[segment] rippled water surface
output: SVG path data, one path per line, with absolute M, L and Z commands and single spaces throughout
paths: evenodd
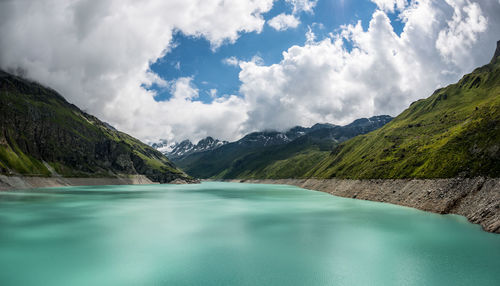
M 288 186 L 221 183 L 204 183 L 200 185 L 179 185 L 103 186 L 39 189 L 31 191 L 0 193 L 0 285 L 479 285 L 500 285 L 500 235 L 487 233 L 459 216 L 443 216 L 392 205 L 341 198 Z

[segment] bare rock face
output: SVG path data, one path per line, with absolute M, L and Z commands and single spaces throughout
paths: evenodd
M 142 175 L 152 182 L 166 183 L 177 179 L 192 180 L 161 153 L 130 136 L 115 129 L 108 124 L 70 104 L 58 92 L 32 81 L 4 72 L 0 70 L 0 175 L 47 177 L 52 176 L 53 170 L 65 178 L 83 177 L 90 178 L 110 178 Z
M 171 180 L 170 184 L 187 184 L 189 183 L 184 180 L 180 179 L 176 179 L 172 181 Z
M 174 180 L 168 183 L 171 184 L 180 184 L 178 185 L 185 184 L 199 184 L 200 182 L 200 180 L 196 179 L 184 179 L 178 178 Z

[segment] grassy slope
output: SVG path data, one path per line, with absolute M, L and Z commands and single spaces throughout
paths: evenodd
M 105 177 L 140 173 L 157 180 L 165 173 L 181 177 L 185 175 L 159 152 L 127 134 L 111 129 L 96 118 L 83 112 L 73 105 L 68 103 L 54 91 L 35 83 L 24 80 L 2 72 L 0 86 L 0 173 L 9 174 L 18 174 L 34 176 L 50 176 L 51 172 L 47 169 L 42 160 L 46 162 L 60 174 L 69 177 Z
M 214 150 L 192 154 L 180 160 L 173 161 L 190 175 L 199 178 L 221 178 L 225 176 L 221 175 L 236 162 L 238 162 L 244 157 L 254 152 L 258 152 L 263 148 L 242 148 L 236 144 L 228 144 Z
M 335 141 L 312 138 L 306 135 L 286 144 L 256 147 L 242 146 L 237 143 L 230 143 L 214 150 L 192 154 L 174 162 L 189 174 L 195 177 L 202 178 L 231 179 L 236 178 L 282 178 L 301 177 L 309 170 L 327 156 L 332 149 L 336 145 Z
M 428 98 L 415 102 L 394 120 L 382 128 L 365 135 L 358 136 L 340 145 L 325 159 L 306 175 L 310 177 L 329 178 L 333 177 L 346 178 L 407 178 L 411 177 L 422 178 L 452 177 L 459 175 L 471 176 L 484 175 L 496 177 L 500 175 L 500 62 L 497 59 L 496 64 L 486 65 L 465 76 L 457 83 L 436 91 Z
M 229 168 L 215 176 L 215 178 L 256 178 L 260 179 L 267 178 L 297 178 L 302 176 L 325 157 L 336 144 L 334 141 L 324 141 L 314 140 L 305 135 L 287 144 L 274 146 L 255 151 L 240 157 L 233 161 Z
M 228 144 L 214 150 L 205 152 L 192 154 L 174 161 L 189 174 L 196 177 L 205 178 L 228 179 L 237 178 L 241 179 L 288 178 L 303 178 L 305 174 L 325 158 L 339 142 L 355 136 L 359 134 L 363 134 L 380 127 L 393 118 L 389 116 L 378 116 L 370 119 L 359 119 L 346 126 L 338 126 L 322 127 L 311 130 L 305 135 L 297 138 L 289 143 L 276 145 L 253 147 L 239 141 Z

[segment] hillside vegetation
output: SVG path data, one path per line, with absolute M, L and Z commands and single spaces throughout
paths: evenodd
M 40 176 L 48 176 L 59 175 L 66 177 L 113 177 L 140 174 L 145 175 L 153 181 L 166 182 L 179 178 L 188 178 L 185 174 L 174 166 L 164 155 L 134 138 L 113 128 L 95 117 L 87 114 L 68 102 L 55 91 L 19 77 L 0 71 L 0 174 L 9 175 Z
M 201 178 L 230 179 L 236 178 L 245 179 L 272 178 L 294 178 L 303 177 L 312 168 L 324 159 L 338 143 L 342 142 L 359 134 L 364 134 L 381 127 L 393 118 L 389 116 L 383 115 L 359 119 L 346 126 L 339 126 L 328 124 L 317 124 L 308 128 L 297 126 L 285 132 L 272 131 L 260 132 L 255 132 L 247 135 L 238 141 L 226 144 L 214 150 L 191 154 L 185 157 L 176 158 L 174 162 L 186 171 L 190 175 Z
M 466 75 L 457 83 L 435 91 L 429 98 L 412 103 L 410 107 L 385 126 L 368 134 L 358 136 L 341 144 L 328 156 L 306 174 L 307 177 L 328 178 L 334 177 L 363 179 L 370 178 L 444 178 L 458 176 L 481 176 L 500 177 L 500 61 L 498 49 L 496 55 L 490 64 L 481 67 Z
M 229 167 L 213 177 L 226 179 L 235 178 L 249 179 L 258 178 L 293 178 L 300 177 L 324 158 L 337 143 L 336 141 L 328 140 L 329 141 L 314 140 L 306 135 L 295 140 L 287 144 L 272 146 L 265 148 L 261 148 L 240 157 L 233 161 Z

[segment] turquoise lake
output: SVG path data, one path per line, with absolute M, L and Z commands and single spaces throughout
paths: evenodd
M 500 235 L 485 232 L 462 217 L 453 215 L 444 216 L 387 204 L 342 198 L 290 186 L 223 183 L 203 183 L 199 185 L 146 185 L 49 188 L 26 191 L 0 193 L 0 285 L 274 285 L 500 285 Z

